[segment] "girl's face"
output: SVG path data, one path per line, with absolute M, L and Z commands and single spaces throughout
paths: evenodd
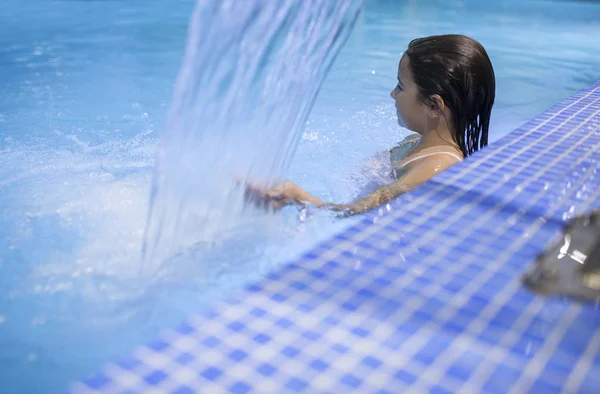
M 423 134 L 426 131 L 428 107 L 419 100 L 418 95 L 418 88 L 413 79 L 409 66 L 409 58 L 403 55 L 398 68 L 398 84 L 390 94 L 395 101 L 395 105 L 397 112 L 399 126 L 406 128 L 419 134 Z

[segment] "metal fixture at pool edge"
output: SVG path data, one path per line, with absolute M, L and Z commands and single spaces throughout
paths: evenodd
M 596 302 L 600 302 L 600 211 L 595 211 L 588 214 L 575 217 L 565 227 L 559 240 L 554 242 L 545 252 L 538 256 L 533 269 L 522 278 L 526 286 L 535 292 L 546 295 L 563 295 L 583 300 Z

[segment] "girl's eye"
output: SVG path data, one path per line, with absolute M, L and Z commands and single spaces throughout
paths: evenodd
M 396 88 L 398 91 L 402 91 L 402 88 L 399 83 L 396 87 Z

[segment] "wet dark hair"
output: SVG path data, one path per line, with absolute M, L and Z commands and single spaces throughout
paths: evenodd
M 419 91 L 420 100 L 427 104 L 435 104 L 430 98 L 436 94 L 442 97 L 446 106 L 451 110 L 455 141 L 466 157 L 488 144 L 488 132 L 491 112 L 495 97 L 495 76 L 491 62 L 483 46 L 474 39 L 461 35 L 440 35 L 416 39 L 411 41 L 405 54 L 409 60 L 410 71 Z

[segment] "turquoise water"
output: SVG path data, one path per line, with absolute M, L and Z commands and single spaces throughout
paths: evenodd
M 139 280 L 141 242 L 145 227 L 156 144 L 164 125 L 184 51 L 193 1 L 157 2 L 132 1 L 4 0 L 0 5 L 0 329 L 0 381 L 9 392 L 47 392 L 63 387 L 69 380 L 84 376 L 104 363 L 233 290 L 293 257 L 296 253 L 352 222 L 333 221 L 327 214 L 306 217 L 292 209 L 263 222 L 260 234 L 249 225 L 245 243 L 231 249 L 216 244 L 210 256 L 203 250 L 203 264 L 194 264 L 193 250 L 189 259 L 180 259 L 150 285 Z M 486 4 L 476 1 L 368 1 L 321 88 L 286 174 L 322 198 L 344 202 L 354 197 L 382 174 L 365 163 L 371 156 L 400 140 L 407 132 L 398 128 L 389 91 L 394 87 L 397 62 L 408 41 L 418 36 L 449 32 L 468 33 L 485 44 L 497 72 L 498 92 L 491 132 L 492 141 L 600 77 L 600 55 L 597 50 L 597 38 L 600 34 L 600 5 L 594 2 L 505 0 Z

